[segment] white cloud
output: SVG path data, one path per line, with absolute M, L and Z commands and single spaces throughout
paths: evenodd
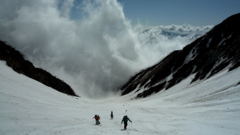
M 92 97 L 110 95 L 132 75 L 139 70 L 156 62 L 168 52 L 175 49 L 176 45 L 176 41 L 181 41 L 181 38 L 172 42 L 169 40 L 162 40 L 163 38 L 158 39 L 154 44 L 145 43 L 144 39 L 138 31 L 133 30 L 128 20 L 125 18 L 122 7 L 116 0 L 85 0 L 82 4 L 83 9 L 78 11 L 84 16 L 79 20 L 73 20 L 70 16 L 71 9 L 75 0 L 16 0 L 12 1 L 8 0 L 2 0 L 0 7 L 0 39 L 8 42 L 13 45 L 35 64 L 45 69 L 58 76 L 71 85 L 79 95 L 86 95 Z M 58 2 L 63 2 L 60 7 Z M 180 42 L 177 46 L 181 44 Z

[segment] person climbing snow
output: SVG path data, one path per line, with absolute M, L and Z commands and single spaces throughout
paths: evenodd
M 121 123 L 121 124 L 124 123 L 124 130 L 128 129 L 127 128 L 128 122 L 129 120 L 132 124 L 132 122 L 128 117 L 126 114 L 125 116 L 123 116 Z
M 114 116 L 113 115 L 113 111 L 111 111 L 110 117 L 112 120 Z
M 93 118 L 95 119 L 96 123 L 96 125 L 100 125 L 100 116 L 96 114 Z

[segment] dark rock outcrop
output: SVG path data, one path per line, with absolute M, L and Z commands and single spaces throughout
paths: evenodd
M 162 90 L 167 89 L 177 84 L 191 75 L 195 74 L 194 78 L 192 82 L 199 80 L 206 79 L 223 70 L 223 69 L 234 70 L 240 66 L 240 14 L 236 14 L 228 18 L 221 23 L 214 27 L 213 29 L 203 36 L 199 38 L 181 50 L 175 51 L 170 54 L 157 64 L 149 68 L 142 71 L 131 78 L 126 84 L 122 86 L 121 90 L 123 95 L 127 94 L 133 91 L 137 93 L 140 89 L 144 89 L 144 91 L 138 93 L 137 97 L 145 97 Z
M 0 41 L 0 60 L 3 60 L 7 62 L 5 63 L 15 71 L 21 74 L 23 74 L 46 85 L 60 92 L 73 96 L 77 96 L 71 87 L 67 84 L 61 80 L 55 77 L 43 69 L 37 68 L 29 61 L 24 59 L 23 55 L 19 52 L 4 42 Z

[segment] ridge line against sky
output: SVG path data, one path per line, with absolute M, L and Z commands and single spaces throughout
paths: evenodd
M 178 24 L 176 25 L 188 24 L 197 26 L 210 25 L 215 25 L 219 23 L 226 18 L 232 15 L 240 12 L 240 0 L 200 0 L 202 1 L 194 0 L 117 0 L 123 7 L 125 15 L 131 22 L 135 24 L 154 25 L 161 25 Z M 84 0 L 74 0 L 75 5 L 76 4 L 72 10 L 72 18 L 80 18 L 79 10 Z

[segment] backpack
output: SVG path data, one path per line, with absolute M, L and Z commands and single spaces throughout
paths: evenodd
M 100 120 L 100 116 L 99 115 L 95 115 L 95 118 L 96 120 Z
M 128 121 L 128 117 L 126 116 L 124 116 L 123 119 L 124 122 L 127 122 Z

